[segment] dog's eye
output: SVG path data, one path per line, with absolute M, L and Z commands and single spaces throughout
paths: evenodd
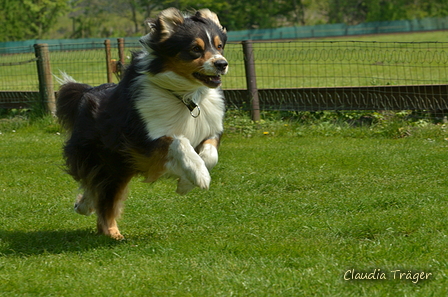
M 217 49 L 221 50 L 222 48 L 223 50 L 223 45 L 221 44 L 220 43 L 217 47 Z
M 191 50 L 196 53 L 198 53 L 202 52 L 202 48 L 200 46 L 196 45 L 197 46 L 193 46 Z

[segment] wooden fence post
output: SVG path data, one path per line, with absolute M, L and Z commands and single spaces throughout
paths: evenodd
M 118 50 L 119 58 L 119 62 L 123 64 L 124 66 L 125 60 L 125 42 L 124 38 L 119 38 L 117 39 L 118 45 Z
M 125 68 L 125 42 L 124 38 L 119 38 L 117 39 L 118 45 L 118 50 L 119 60 L 117 64 L 117 69 L 116 69 L 120 79 L 123 77 Z
M 55 115 L 56 109 L 56 105 L 55 94 L 53 86 L 53 79 L 51 69 L 49 54 L 48 44 L 34 44 L 37 68 L 39 84 L 39 91 L 42 102 L 42 104 L 46 109 L 49 112 L 53 115 Z
M 113 81 L 113 73 L 111 57 L 111 46 L 109 38 L 104 41 L 106 57 L 107 76 L 107 81 L 108 83 L 112 83 Z
M 247 88 L 249 93 L 251 104 L 251 112 L 253 121 L 260 121 L 260 112 L 258 91 L 257 87 L 256 78 L 255 66 L 252 42 L 251 40 L 244 40 L 242 43 L 244 55 L 244 59 L 246 76 L 246 80 Z

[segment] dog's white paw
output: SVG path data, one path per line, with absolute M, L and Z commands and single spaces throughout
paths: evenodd
M 206 166 L 204 161 L 193 151 L 195 155 L 191 155 L 182 159 L 177 161 L 181 171 L 179 175 L 181 180 L 187 180 L 184 182 L 186 184 L 187 181 L 195 186 L 197 186 L 202 189 L 208 189 L 211 179 L 209 172 Z
M 191 187 L 187 185 L 187 181 L 195 186 L 197 186 L 202 189 L 208 189 L 211 179 L 209 172 L 203 159 L 195 152 L 188 139 L 181 137 L 177 137 L 170 146 L 169 155 L 168 153 L 169 160 L 167 164 L 167 169 L 172 173 L 180 177 L 180 186 L 179 191 L 183 193 L 187 189 Z
M 208 143 L 204 144 L 204 145 L 199 153 L 199 156 L 203 159 L 208 170 L 211 170 L 218 162 L 218 153 L 217 148 L 213 145 Z
M 197 186 L 202 189 L 209 189 L 209 186 L 211 181 L 211 177 L 202 159 L 198 160 L 202 161 L 200 165 L 195 168 L 191 168 L 189 174 L 190 172 L 190 176 L 189 180 L 191 181 Z

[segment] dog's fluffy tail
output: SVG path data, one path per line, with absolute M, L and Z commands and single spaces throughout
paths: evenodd
M 77 82 L 74 78 L 66 73 L 66 72 L 59 70 L 60 74 L 60 77 L 56 75 L 53 72 L 53 75 L 56 80 L 61 86 L 67 83 L 72 82 Z
M 79 112 L 79 108 L 84 98 L 85 93 L 89 91 L 92 87 L 88 85 L 84 84 L 77 83 L 72 79 L 67 79 L 65 76 L 64 79 L 63 84 L 58 92 L 57 100 L 56 105 L 56 115 L 63 128 L 70 132 L 72 131 L 74 126 L 75 120 Z

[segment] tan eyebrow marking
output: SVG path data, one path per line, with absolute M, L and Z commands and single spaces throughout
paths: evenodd
M 196 38 L 195 40 L 198 46 L 200 46 L 204 51 L 205 47 L 205 43 L 204 40 L 200 38 Z
M 222 42 L 219 36 L 215 36 L 214 39 L 214 43 L 216 48 L 219 49 L 219 45 L 222 45 Z

